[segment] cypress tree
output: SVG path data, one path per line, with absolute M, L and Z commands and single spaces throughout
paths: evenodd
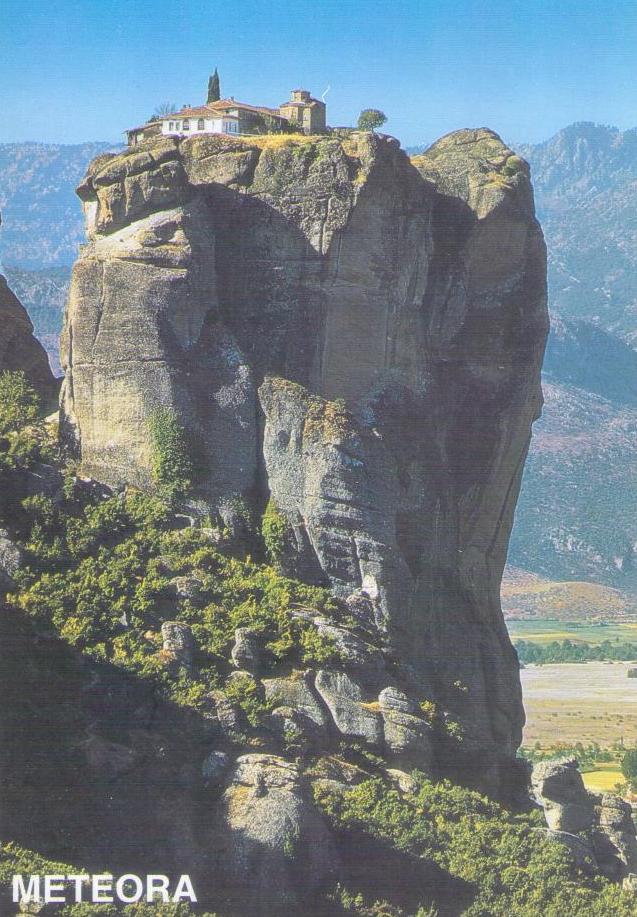
M 217 68 L 215 68 L 214 74 L 209 78 L 208 89 L 207 104 L 218 101 L 220 98 L 220 83 Z

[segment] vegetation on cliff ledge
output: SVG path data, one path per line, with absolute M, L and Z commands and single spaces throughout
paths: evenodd
M 163 495 L 170 500 L 186 495 L 192 484 L 194 467 L 185 429 L 181 425 L 175 412 L 166 408 L 159 408 L 150 415 L 149 425 L 152 447 L 152 471 L 154 480 Z
M 244 672 L 224 681 L 233 668 L 230 656 L 238 627 L 258 636 L 265 650 L 264 665 L 269 672 L 299 670 L 308 665 L 339 665 L 339 654 L 312 624 L 312 614 L 334 615 L 339 607 L 327 590 L 305 585 L 246 555 L 220 532 L 200 527 L 177 528 L 177 518 L 163 500 L 130 490 L 114 496 L 75 478 L 69 468 L 65 485 L 53 496 L 25 493 L 23 477 L 39 467 L 28 450 L 8 464 L 5 460 L 16 429 L 39 428 L 30 395 L 17 379 L 15 403 L 26 405 L 0 445 L 4 489 L 0 525 L 8 525 L 25 558 L 10 599 L 14 615 L 21 611 L 44 639 L 61 638 L 91 664 L 106 664 L 154 687 L 162 699 L 174 701 L 177 709 L 206 714 L 212 693 L 222 684 L 226 697 L 242 709 L 249 733 L 236 740 L 248 748 L 258 747 L 268 705 L 254 677 Z M 345 869 L 341 884 L 326 892 L 324 912 L 362 917 L 435 917 L 440 914 L 474 917 L 608 917 L 635 915 L 635 897 L 603 879 L 587 877 L 576 868 L 565 848 L 546 837 L 537 814 L 515 814 L 467 789 L 414 772 L 410 786 L 397 789 L 381 757 L 353 747 L 323 758 L 305 754 L 291 744 L 288 749 L 313 785 L 316 803 L 346 849 L 361 851 L 353 869 Z M 84 869 L 51 863 L 31 850 L 4 843 L 0 866 L 0 887 L 13 872 L 76 874 Z M 190 909 L 171 906 L 80 905 L 63 908 L 60 915 L 108 915 L 184 917 Z M 180 664 L 162 645 L 161 624 L 168 621 L 189 625 L 195 643 L 192 664 Z M 347 758 L 357 760 L 355 785 L 344 790 L 320 772 Z M 284 527 L 272 503 L 263 524 L 271 555 L 277 555 Z M 73 718 L 70 708 L 55 714 Z M 54 716 L 52 706 L 44 711 L 45 718 Z M 387 880 L 390 873 L 401 878 L 397 883 Z M 34 674 L 25 670 L 25 686 Z
M 634 896 L 603 880 L 586 878 L 574 867 L 566 848 L 547 839 L 542 820 L 538 813 L 513 815 L 479 794 L 444 781 L 435 783 L 415 771 L 411 793 L 402 792 L 378 779 L 367 780 L 343 793 L 320 787 L 316 791 L 317 802 L 335 827 L 342 832 L 350 844 L 363 844 L 366 837 L 386 845 L 388 859 L 392 850 L 404 857 L 406 873 L 417 873 L 424 861 L 439 868 L 437 883 L 441 890 L 450 880 L 455 905 L 450 912 L 470 917 L 610 917 L 634 917 L 636 909 Z M 437 914 L 440 905 L 446 914 L 449 902 L 434 892 L 429 913 Z M 361 909 L 353 913 L 395 914 L 401 911 L 372 911 Z

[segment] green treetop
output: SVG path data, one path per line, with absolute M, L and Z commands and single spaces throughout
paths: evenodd
M 358 130 L 374 131 L 374 129 L 383 125 L 387 120 L 387 116 L 381 111 L 377 109 L 366 109 L 360 112 L 358 120 Z

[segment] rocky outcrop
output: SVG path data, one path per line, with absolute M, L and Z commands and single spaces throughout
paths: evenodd
M 8 531 L 0 527 L 0 594 L 10 590 L 14 584 L 14 576 L 23 565 L 24 560 L 22 551 L 18 545 L 11 539 Z
M 191 667 L 195 645 L 191 629 L 188 625 L 177 621 L 164 621 L 161 626 L 163 650 L 167 660 L 187 668 Z
M 585 787 L 575 759 L 559 759 L 540 763 L 533 768 L 532 785 L 538 800 L 543 807 L 548 826 L 555 831 L 562 831 L 572 834 L 590 829 L 593 824 L 593 803 Z
M 597 795 L 586 791 L 576 759 L 556 759 L 536 764 L 532 774 L 532 785 L 537 801 L 541 804 L 549 829 L 549 835 L 570 850 L 576 863 L 590 872 L 599 872 L 611 880 L 630 883 L 630 877 L 637 873 L 637 834 L 630 804 L 614 794 Z
M 596 828 L 593 835 L 593 845 L 600 867 L 606 876 L 614 880 L 626 879 L 632 874 L 637 874 L 637 834 L 630 804 L 614 794 L 604 794 L 595 798 Z
M 421 699 L 460 725 L 465 742 L 445 763 L 476 774 L 495 790 L 520 741 L 523 718 L 517 660 L 501 616 L 499 585 L 532 422 L 541 407 L 539 372 L 547 327 L 544 244 L 534 213 L 528 168 L 489 130 L 452 133 L 411 162 L 392 139 L 358 132 L 345 137 L 157 140 L 141 148 L 94 160 L 80 189 L 90 238 L 75 267 L 63 338 L 63 431 L 78 451 L 84 473 L 107 483 L 153 487 L 153 440 L 150 420 L 158 407 L 175 413 L 199 470 L 194 493 L 201 507 L 235 531 L 260 512 L 269 496 L 287 530 L 285 567 L 304 580 L 329 585 L 369 636 L 343 637 L 344 671 L 322 671 L 311 688 L 321 695 L 336 729 L 425 765 L 433 759 L 429 731 L 413 711 Z M 237 636 L 237 666 L 252 665 L 245 635 Z M 377 698 L 388 686 L 400 694 Z M 444 742 L 437 757 L 444 767 Z
M 211 846 L 215 852 L 214 889 L 216 895 L 223 903 L 224 913 L 242 915 L 248 913 L 273 915 L 302 912 L 302 904 L 315 901 L 316 892 L 328 890 L 336 878 L 334 845 L 326 824 L 312 804 L 309 782 L 302 777 L 297 766 L 278 756 L 251 754 L 240 757 L 228 779 L 227 786 L 220 802 L 218 818 L 211 831 Z
M 4 276 L 0 275 L 0 327 L 2 331 L 0 338 L 0 371 L 23 371 L 46 404 L 54 397 L 55 383 L 44 348 L 33 335 L 34 328 L 26 311 L 9 287 Z

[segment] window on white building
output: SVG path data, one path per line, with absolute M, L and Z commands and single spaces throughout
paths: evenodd
M 203 118 L 199 119 L 198 118 L 198 122 L 197 126 L 198 130 L 204 130 L 205 128 L 205 123 Z
M 185 131 L 190 129 L 190 121 L 189 119 L 185 119 L 183 122 L 183 130 Z
M 175 123 L 172 121 L 170 121 L 169 124 L 169 130 L 174 130 Z

